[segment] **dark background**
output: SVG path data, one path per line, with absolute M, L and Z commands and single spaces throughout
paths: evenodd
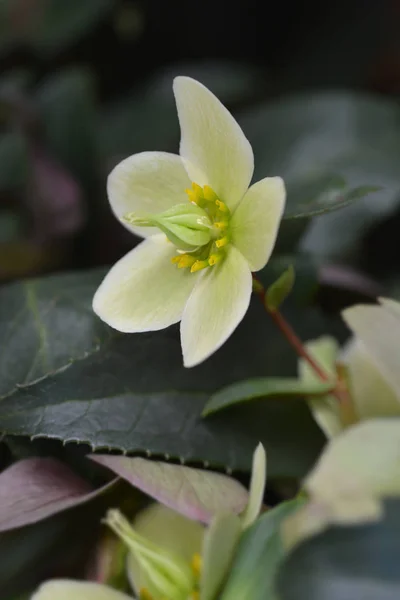
M 400 85 L 400 3 L 396 0 L 357 0 L 333 2 L 310 1 L 246 2 L 163 0 L 4 0 L 0 5 L 0 276 L 1 282 L 46 272 L 110 263 L 133 245 L 134 239 L 112 220 L 105 195 L 106 174 L 120 158 L 141 150 L 177 150 L 179 135 L 171 88 L 173 74 L 189 74 L 207 84 L 239 118 L 282 103 L 311 91 L 356 90 L 396 100 Z M 375 275 L 396 251 L 397 210 L 378 210 L 357 235 L 357 258 L 349 251 L 339 252 L 339 259 L 355 263 Z M 262 142 L 272 157 L 276 145 L 281 148 L 279 126 Z M 286 175 L 284 161 L 277 160 L 276 171 L 263 173 Z M 284 250 L 298 251 L 298 235 Z M 327 112 L 326 148 L 331 144 Z M 338 252 L 320 249 L 330 259 Z M 290 122 L 283 118 L 282 127 L 290 129 Z M 331 111 L 332 121 L 338 117 L 334 106 Z M 310 251 L 318 255 L 320 248 L 314 245 Z M 242 125 L 253 142 L 251 130 Z M 296 119 L 302 123 L 302 107 Z

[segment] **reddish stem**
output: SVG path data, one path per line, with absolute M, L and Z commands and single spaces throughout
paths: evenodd
M 298 355 L 306 361 L 322 380 L 327 381 L 329 380 L 329 376 L 325 372 L 309 353 L 289 323 L 284 318 L 282 314 L 278 310 L 270 311 L 264 304 L 265 308 L 288 341 L 296 351 Z
M 271 310 L 266 303 L 266 292 L 261 282 L 253 275 L 255 283 L 255 292 L 260 298 L 266 311 L 271 317 L 280 330 L 299 356 L 307 362 L 320 379 L 328 382 L 331 378 L 312 356 L 309 353 L 301 340 L 297 335 L 290 324 L 286 320 L 278 309 Z M 337 399 L 340 405 L 343 424 L 349 425 L 357 421 L 349 392 L 342 377 L 340 375 L 332 392 Z

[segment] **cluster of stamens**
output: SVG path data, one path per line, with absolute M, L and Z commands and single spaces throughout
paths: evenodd
M 202 187 L 193 182 L 192 189 L 185 190 L 189 198 L 189 201 L 203 209 L 207 214 L 210 220 L 212 228 L 211 229 L 212 238 L 210 242 L 201 248 L 174 256 L 171 260 L 179 268 L 189 268 L 192 273 L 217 264 L 224 258 L 225 252 L 224 248 L 229 244 L 230 240 L 229 227 L 230 215 L 230 211 L 226 204 L 219 199 L 214 191 L 210 186 L 206 185 Z

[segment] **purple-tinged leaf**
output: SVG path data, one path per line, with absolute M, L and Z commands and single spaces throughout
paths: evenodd
M 15 463 L 0 474 L 0 532 L 2 532 L 34 523 L 57 513 L 87 502 L 94 498 L 113 485 L 114 481 L 96 490 L 62 463 L 52 458 L 29 458 Z
M 105 455 L 90 455 L 92 460 L 110 469 L 116 474 L 126 480 L 139 489 L 161 503 L 192 519 L 208 524 L 217 512 L 228 512 L 239 513 L 245 508 L 248 500 L 248 494 L 245 488 L 233 478 L 215 472 L 162 462 L 153 461 L 138 457 L 132 458 L 128 457 Z

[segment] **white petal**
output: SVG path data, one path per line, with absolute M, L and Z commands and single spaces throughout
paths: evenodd
M 394 390 L 400 390 L 400 357 L 399 350 L 400 328 L 400 311 L 396 311 L 391 305 L 385 302 L 383 306 L 371 305 L 357 305 L 349 308 L 343 311 L 342 315 L 347 324 L 363 344 L 367 352 L 378 368 L 380 372 Z
M 181 319 L 184 306 L 198 278 L 198 274 L 192 274 L 186 269 L 179 269 L 171 263 L 171 258 L 176 252 L 174 248 L 162 234 L 146 239 L 113 266 L 99 287 L 93 299 L 93 309 L 100 318 L 112 327 L 120 331 L 130 333 L 159 330 L 177 322 Z
M 349 370 L 351 386 L 358 415 L 361 420 L 377 417 L 394 416 L 400 416 L 400 392 L 396 395 L 395 390 L 390 386 L 381 373 L 361 342 L 354 338 L 347 346 L 344 352 L 343 360 L 347 365 Z
M 263 268 L 268 261 L 274 247 L 285 205 L 286 193 L 283 180 L 279 177 L 273 177 L 264 179 L 252 185 L 247 192 L 233 215 L 231 222 L 232 237 L 234 245 L 238 248 L 248 261 L 252 271 L 257 271 Z
M 111 207 L 115 215 L 120 219 L 128 213 L 133 212 L 139 215 L 160 213 L 177 204 L 188 202 L 188 198 L 185 189 L 192 186 L 188 177 L 181 158 L 177 155 L 161 152 L 143 152 L 129 157 L 118 164 L 109 175 L 107 185 L 108 195 Z M 147 228 L 128 225 L 122 221 L 125 226 L 142 237 L 147 237 L 160 231 L 154 228 Z
M 132 597 L 117 591 L 107 586 L 99 584 L 87 582 L 82 582 L 70 580 L 54 580 L 46 583 L 41 586 L 30 600 L 133 600 Z
M 190 78 L 181 76 L 174 79 L 174 90 L 181 129 L 181 139 L 180 152 L 191 180 L 202 186 L 206 184 L 212 187 L 218 196 L 233 210 L 237 205 L 246 191 L 251 180 L 254 168 L 254 161 L 252 149 L 248 141 L 237 122 L 229 112 L 214 95 L 205 86 Z
M 253 455 L 251 479 L 250 483 L 249 500 L 244 513 L 242 516 L 242 524 L 243 530 L 253 524 L 259 515 L 263 504 L 266 483 L 267 471 L 267 458 L 264 446 L 260 443 L 259 443 Z
M 207 358 L 223 345 L 243 318 L 249 306 L 252 288 L 252 278 L 248 264 L 238 250 L 232 246 L 228 250 L 227 255 L 223 261 L 212 267 L 200 272 L 202 275 L 199 279 L 184 309 L 181 325 L 181 336 L 184 364 L 187 367 L 195 366 Z

